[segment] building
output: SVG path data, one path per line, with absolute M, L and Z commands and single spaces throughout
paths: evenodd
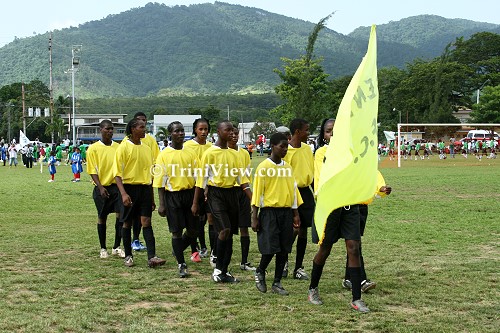
M 473 111 L 470 109 L 463 109 L 461 108 L 453 113 L 454 117 L 456 118 L 463 124 L 470 122 L 471 116 L 470 118 L 470 113 Z
M 196 119 L 201 118 L 201 115 L 154 115 L 153 124 L 153 128 L 152 133 L 155 137 L 158 132 L 160 127 L 167 128 L 170 123 L 174 121 L 178 121 L 183 124 L 186 136 L 186 139 L 190 139 L 193 135 L 192 136 L 193 130 L 193 124 Z
M 127 114 L 75 114 L 75 123 L 76 137 L 77 141 L 91 142 L 99 140 L 101 139 L 99 125 L 102 120 L 110 120 L 114 126 L 114 132 L 113 139 L 116 141 L 121 141 L 125 136 L 125 129 L 127 124 L 124 119 Z M 61 117 L 68 128 L 68 137 L 71 137 L 72 123 L 71 114 L 62 114 Z

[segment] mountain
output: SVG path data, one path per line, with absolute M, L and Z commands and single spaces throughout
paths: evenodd
M 456 38 L 462 36 L 467 38 L 475 33 L 483 31 L 497 32 L 500 30 L 500 26 L 494 24 L 479 22 L 463 19 L 446 19 L 442 17 L 434 15 L 421 15 L 406 18 L 396 22 L 392 21 L 390 23 L 377 26 L 377 38 L 379 42 L 392 42 L 413 47 L 423 58 L 432 58 L 441 54 L 448 43 L 454 42 Z M 368 40 L 370 27 L 359 27 L 349 34 L 350 37 L 357 39 Z
M 75 95 L 81 98 L 129 96 L 156 96 L 234 93 L 260 93 L 272 91 L 279 80 L 273 69 L 282 67 L 281 57 L 296 58 L 304 53 L 308 37 L 315 24 L 254 8 L 217 2 L 197 5 L 169 7 L 163 4 L 152 3 L 76 27 L 52 31 L 53 77 L 55 95 L 71 95 L 71 76 L 65 73 L 71 66 L 71 45 L 82 45 L 79 70 L 75 75 Z M 462 20 L 451 20 L 436 16 L 422 15 L 378 26 L 378 51 L 379 67 L 394 66 L 400 67 L 416 58 L 432 58 L 441 54 L 447 44 L 462 36 L 467 37 L 478 31 L 498 31 L 498 25 Z M 48 57 L 48 33 L 40 35 L 16 40 L 0 49 L 0 86 L 16 82 L 40 79 L 48 84 L 49 78 Z M 366 51 L 369 28 L 360 27 L 347 36 L 328 29 L 322 30 L 316 44 L 315 55 L 324 58 L 323 67 L 332 77 L 352 74 Z

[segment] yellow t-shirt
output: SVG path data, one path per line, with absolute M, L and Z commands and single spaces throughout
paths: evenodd
M 100 183 L 104 186 L 108 186 L 115 183 L 115 180 L 113 170 L 113 166 L 115 158 L 115 154 L 119 145 L 119 144 L 113 141 L 109 146 L 105 145 L 102 141 L 98 141 L 90 146 L 87 151 L 87 174 L 94 174 L 98 176 Z
M 294 172 L 291 166 L 282 160 L 280 164 L 275 163 L 268 158 L 260 163 L 255 172 L 253 182 L 253 192 L 251 204 L 258 207 L 269 207 L 282 208 L 289 207 L 295 209 L 303 203 L 294 176 Z
M 241 183 L 243 184 L 252 182 L 251 181 L 251 167 L 250 156 L 248 151 L 239 147 L 234 151 L 237 151 L 240 161 L 244 167 L 244 171 L 242 175 Z M 239 186 L 242 184 L 238 184 L 234 186 Z
M 153 161 L 155 161 L 160 151 L 158 144 L 156 140 L 151 134 L 147 133 L 146 133 L 145 137 L 141 138 L 141 142 L 145 143 L 146 145 L 150 147 L 153 157 Z M 127 137 L 125 137 L 120 144 L 124 144 L 127 141 L 129 141 Z
M 161 151 L 156 160 L 154 171 L 154 176 L 153 187 L 158 188 L 162 187 L 171 192 L 192 189 L 195 185 L 196 177 L 197 173 L 196 169 L 199 168 L 199 161 L 194 150 L 187 148 L 177 150 L 169 146 Z
M 314 191 L 315 195 L 317 194 L 318 190 L 320 174 L 324 162 L 326 151 L 328 147 L 329 146 L 325 145 L 316 150 L 314 156 Z
M 136 145 L 127 139 L 124 143 L 120 144 L 116 152 L 113 168 L 114 177 L 118 176 L 121 177 L 124 184 L 147 185 L 151 185 L 152 178 L 153 156 L 150 147 L 141 141 L 141 145 Z
M 297 184 L 298 187 L 306 187 L 312 184 L 314 175 L 314 157 L 310 146 L 302 142 L 300 148 L 295 148 L 290 145 L 288 147 L 288 151 L 286 155 L 283 159 L 292 167 Z
M 196 186 L 204 189 L 207 185 L 224 188 L 229 188 L 233 187 L 237 184 L 241 184 L 242 174 L 245 167 L 243 165 L 236 150 L 228 148 L 224 149 L 214 145 L 206 150 L 201 159 L 201 176 L 196 179 Z
M 184 143 L 184 147 L 186 147 L 194 150 L 196 153 L 199 159 L 201 160 L 202 157 L 204 152 L 213 145 L 212 144 L 212 143 L 208 141 L 204 145 L 200 144 L 193 139 L 189 140 Z

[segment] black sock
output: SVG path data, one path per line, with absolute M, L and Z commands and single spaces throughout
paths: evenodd
M 350 276 L 348 268 L 348 255 L 346 255 L 345 270 L 345 274 L 344 279 L 346 280 L 350 280 Z
M 200 219 L 198 229 L 198 237 L 201 249 L 205 249 L 208 247 L 206 246 L 205 233 L 206 216 L 205 214 L 203 219 L 204 220 Z
M 351 281 L 352 285 L 352 299 L 353 301 L 361 299 L 361 268 L 359 267 L 349 267 L 348 269 L 350 272 Z
M 193 253 L 197 252 L 197 238 L 190 238 L 190 241 L 191 253 Z
M 258 272 L 265 272 L 274 255 L 272 254 L 263 254 L 261 257 L 261 259 L 259 265 L 257 269 Z
M 192 242 L 192 238 L 187 236 L 188 235 L 184 233 L 181 238 L 183 242 L 182 245 L 182 251 L 183 251 L 188 248 L 191 244 Z
M 131 230 L 132 229 L 123 227 L 122 230 L 122 235 L 124 246 L 125 255 L 128 256 L 132 255 L 131 240 Z
M 223 267 L 224 259 L 226 251 L 226 247 L 228 242 L 226 240 L 222 240 L 219 238 L 217 238 L 217 242 L 216 255 L 217 255 L 216 268 L 222 271 L 223 271 Z
M 119 218 L 116 218 L 115 225 L 115 239 L 113 247 L 113 249 L 115 249 L 119 247 L 121 242 L 122 236 L 122 228 L 123 224 L 124 223 L 120 222 Z
M 185 244 L 183 238 L 172 238 L 172 245 L 173 251 L 175 255 L 178 264 L 186 263 L 185 262 L 184 256 L 183 252 L 185 248 L 184 245 Z
M 241 236 L 240 239 L 241 248 L 242 258 L 241 263 L 244 264 L 248 262 L 248 258 L 250 243 L 250 237 L 248 236 Z
M 230 237 L 226 242 L 226 247 L 223 262 L 223 271 L 225 274 L 228 270 L 229 265 L 232 257 L 233 247 L 233 238 L 231 235 Z
M 313 266 L 311 274 L 311 280 L 310 284 L 309 289 L 313 289 L 318 287 L 321 276 L 323 271 L 324 265 L 325 264 L 321 265 L 317 264 L 313 261 Z
M 97 227 L 98 236 L 99 240 L 101 249 L 106 249 L 106 224 L 99 224 L 98 222 Z
M 218 239 L 217 234 L 213 225 L 209 225 L 209 229 L 208 227 L 209 233 L 209 238 L 210 248 L 211 248 L 214 255 L 216 254 L 216 251 L 217 237 Z
M 303 266 L 303 261 L 305 254 L 307 243 L 307 238 L 303 238 L 299 237 L 297 239 L 296 251 L 297 250 L 295 266 L 294 272 Z
M 133 223 L 133 232 L 134 240 L 139 240 L 139 236 L 141 231 L 142 224 L 141 226 L 140 217 L 139 219 L 135 219 Z
M 150 259 L 156 255 L 155 250 L 155 239 L 152 226 L 147 226 L 149 227 L 144 227 L 142 228 L 143 232 L 143 236 L 146 243 L 148 258 L 149 259 Z
M 359 245 L 360 260 L 360 264 L 361 272 L 360 270 L 361 278 L 360 276 L 361 281 L 367 280 L 367 277 L 364 265 L 364 260 L 362 254 L 362 252 L 361 241 Z
M 288 259 L 288 253 L 284 252 L 286 253 L 281 252 L 276 254 L 276 268 L 274 278 L 274 283 L 279 283 L 281 280 L 283 274 L 283 270 L 286 262 Z

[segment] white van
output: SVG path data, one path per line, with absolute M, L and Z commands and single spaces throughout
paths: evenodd
M 470 130 L 468 133 L 466 138 L 469 140 L 489 140 L 491 137 L 491 131 L 487 130 Z M 494 138 L 495 141 L 499 139 L 499 136 L 497 132 L 493 132 Z

